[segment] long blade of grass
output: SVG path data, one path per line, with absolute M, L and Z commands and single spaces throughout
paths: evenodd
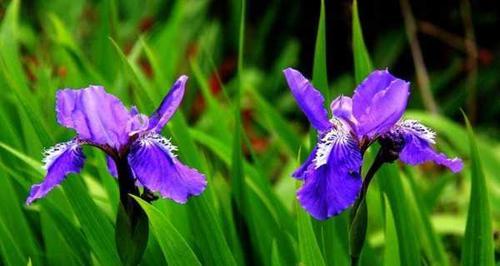
M 364 41 L 363 36 L 358 10 L 357 0 L 354 0 L 352 7 L 352 43 L 354 59 L 354 64 L 355 80 L 358 85 L 364 78 L 371 72 L 373 68 L 369 54 Z
M 317 89 L 321 91 L 325 98 L 326 102 L 330 102 L 330 91 L 328 87 L 327 66 L 326 36 L 325 15 L 325 5 L 324 0 L 321 0 L 320 14 L 319 19 L 316 40 L 314 56 L 313 69 L 313 75 L 312 82 Z
M 315 233 L 311 221 L 312 218 L 296 203 L 297 216 L 298 238 L 299 251 L 300 257 L 300 261 L 305 265 L 318 266 L 322 266 L 326 265 L 315 235 Z
M 486 177 L 483 172 L 479 153 L 472 128 L 467 118 L 464 113 L 464 118 L 466 122 L 469 141 L 471 160 L 471 190 L 469 208 L 467 218 L 467 222 L 464 241 L 463 243 L 461 264 L 467 266 L 489 266 L 494 265 L 494 254 L 493 241 L 492 222 L 491 218 Z
M 132 195 L 146 213 L 152 227 L 152 231 L 159 243 L 163 253 L 169 265 L 202 265 L 193 251 L 184 238 L 170 222 L 167 217 L 154 206 L 137 197 Z
M 220 219 L 216 209 L 211 184 L 210 177 L 208 177 L 208 183 L 207 188 L 203 195 L 191 199 L 189 203 L 189 211 L 193 233 L 196 237 L 199 246 L 203 261 L 208 264 L 221 265 L 234 265 L 235 261 L 224 235 Z M 198 151 L 189 131 L 184 116 L 179 111 L 168 124 L 169 128 L 173 135 L 179 148 L 181 159 L 189 165 L 201 170 L 206 173 L 208 168 L 203 160 L 203 156 Z M 197 221 L 204 221 L 202 224 Z
M 243 213 L 244 205 L 245 185 L 242 161 L 243 161 L 242 138 L 241 109 L 241 95 L 243 83 L 242 79 L 243 71 L 243 57 L 244 39 L 245 19 L 246 1 L 242 0 L 240 2 L 241 7 L 240 12 L 239 40 L 238 51 L 238 71 L 237 75 L 238 83 L 236 87 L 236 92 L 233 99 L 234 109 L 234 131 L 232 149 L 231 177 L 232 179 L 233 195 L 240 212 Z
M 404 192 L 404 188 L 397 167 L 394 165 L 384 165 L 376 175 L 378 181 L 381 189 L 388 198 L 394 219 L 399 246 L 399 253 L 401 265 L 414 266 L 420 265 L 420 249 L 415 232 L 414 222 L 410 210 L 407 197 Z
M 88 193 L 82 179 L 70 175 L 64 183 L 64 189 L 68 199 L 79 221 L 83 231 L 92 249 L 95 253 L 97 259 L 102 263 L 106 265 L 119 265 L 120 261 L 114 244 L 113 229 L 111 222 L 97 206 Z M 12 148 L 0 142 L 0 146 L 22 160 L 29 165 L 35 170 L 41 172 L 42 168 L 40 163 L 35 163 L 35 160 Z

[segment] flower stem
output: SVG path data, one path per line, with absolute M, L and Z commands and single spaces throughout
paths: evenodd
M 353 207 L 352 212 L 353 210 L 352 214 L 354 215 L 359 207 L 359 205 L 364 198 L 365 198 L 367 193 L 368 187 L 375 174 L 380 168 L 383 164 L 387 162 L 387 161 L 384 150 L 380 149 L 376 156 L 376 157 L 373 163 L 369 169 L 363 181 L 362 188 L 360 194 L 360 195 L 357 200 Z
M 350 239 L 350 245 L 351 265 L 356 266 L 358 263 L 362 248 L 365 241 L 367 228 L 367 217 L 366 196 L 369 185 L 375 174 L 380 168 L 383 164 L 389 161 L 389 157 L 386 149 L 381 148 L 377 154 L 375 160 L 368 171 L 363 182 L 362 188 L 359 196 L 352 209 L 351 216 Z
M 119 255 L 123 265 L 137 265 L 141 260 L 147 244 L 149 228 L 147 215 L 137 202 L 130 195 L 140 196 L 139 188 L 135 184 L 135 180 L 131 169 L 127 159 L 116 159 L 115 163 L 117 167 L 120 196 L 120 203 L 116 220 L 116 228 L 115 239 Z M 149 202 L 154 199 L 154 195 L 149 190 L 145 190 L 141 197 Z

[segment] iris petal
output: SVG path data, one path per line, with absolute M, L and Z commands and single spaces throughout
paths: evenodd
M 81 148 L 76 141 L 70 141 L 55 145 L 46 151 L 46 156 L 44 159 L 44 168 L 48 171 L 42 183 L 33 185 L 31 188 L 29 196 L 26 201 L 27 204 L 31 204 L 34 201 L 45 196 L 48 193 L 56 186 L 62 182 L 68 174 L 81 172 L 85 158 Z
M 314 128 L 320 131 L 327 131 L 331 126 L 328 119 L 328 114 L 324 107 L 324 99 L 320 92 L 316 90 L 308 80 L 298 71 L 291 68 L 284 69 L 284 74 L 290 88 L 290 89 L 298 104 Z
M 353 114 L 358 123 L 357 133 L 360 139 L 365 136 L 371 138 L 386 133 L 402 116 L 406 107 L 409 94 L 409 83 L 393 76 L 386 70 L 380 70 L 372 72 L 356 89 L 352 101 Z
M 414 120 L 406 120 L 399 124 L 399 128 L 398 133 L 401 134 L 404 140 L 404 146 L 399 156 L 400 160 L 408 164 L 413 165 L 421 164 L 427 161 L 432 161 L 438 164 L 448 167 L 453 172 L 460 172 L 463 167 L 463 163 L 461 159 L 455 158 L 450 159 L 445 155 L 434 150 L 431 145 L 434 143 L 434 133 L 426 127 Z
M 154 192 L 159 192 L 163 197 L 171 199 L 179 203 L 185 203 L 190 196 L 202 194 L 207 184 L 205 177 L 196 170 L 188 167 L 179 162 L 173 153 L 175 149 L 168 140 L 157 134 L 150 134 L 139 139 L 132 145 L 128 160 L 135 175 L 142 185 Z
M 108 171 L 112 177 L 118 178 L 118 173 L 115 161 L 109 156 L 107 154 L 106 159 L 106 163 Z
M 56 107 L 57 119 L 60 124 L 66 127 L 76 130 L 79 138 L 92 143 L 102 145 L 108 145 L 117 149 L 125 144 L 128 140 L 128 132 L 126 132 L 127 121 L 129 120 L 129 113 L 127 109 L 118 98 L 105 92 L 104 88 L 100 86 L 92 86 L 81 90 L 64 89 L 57 92 L 56 99 Z
M 300 203 L 313 217 L 319 220 L 323 220 L 338 214 L 353 204 L 357 198 L 362 185 L 362 180 L 360 174 L 360 169 L 362 161 L 361 153 L 355 141 L 349 133 L 335 130 L 330 132 L 322 138 L 323 145 L 318 145 L 318 151 L 314 163 L 314 167 L 310 167 L 306 173 L 305 182 L 298 192 L 297 196 Z M 323 161 L 326 155 L 327 160 Z
M 301 180 L 305 178 L 305 174 L 311 166 L 316 155 L 317 151 L 317 147 L 314 147 L 310 154 L 304 163 L 297 169 L 296 169 L 292 175 L 294 177 L 297 179 Z
M 340 119 L 350 126 L 353 132 L 356 132 L 358 123 L 352 112 L 352 100 L 350 97 L 344 96 L 339 96 L 331 102 L 330 106 L 333 116 Z
M 162 101 L 160 105 L 156 111 L 150 117 L 148 129 L 156 132 L 160 132 L 164 126 L 170 119 L 178 108 L 183 98 L 185 90 L 185 85 L 189 77 L 182 75 L 174 84 L 168 93 Z

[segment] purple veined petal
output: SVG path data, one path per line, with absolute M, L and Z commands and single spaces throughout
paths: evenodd
M 358 123 L 357 133 L 360 138 L 366 136 L 370 138 L 386 133 L 402 116 L 406 108 L 409 95 L 409 82 L 396 78 L 390 74 L 387 70 L 378 70 L 373 72 L 356 88 L 352 101 L 353 114 Z
M 147 130 L 149 126 L 149 117 L 143 114 L 137 113 L 131 117 L 127 123 L 126 129 L 129 135 L 130 136 L 135 135 L 135 134 L 147 131 Z
M 463 167 L 463 163 L 461 159 L 457 158 L 447 158 L 447 156 L 434 150 L 431 145 L 434 143 L 435 133 L 415 120 L 405 120 L 397 125 L 397 133 L 401 134 L 404 140 L 404 146 L 399 155 L 399 159 L 405 163 L 412 165 L 417 165 L 428 161 L 432 161 L 440 165 L 445 166 L 455 173 L 460 172 Z
M 160 132 L 173 115 L 178 108 L 183 98 L 185 90 L 185 85 L 189 77 L 183 75 L 179 77 L 163 100 L 158 108 L 150 117 L 149 122 L 148 130 L 151 130 L 155 132 Z
M 199 195 L 205 190 L 207 183 L 205 176 L 197 171 L 182 164 L 174 155 L 175 147 L 166 139 L 158 134 L 148 134 L 139 139 L 132 145 L 128 160 L 135 175 L 142 185 L 154 192 L 159 192 L 162 197 L 171 199 L 178 203 L 186 203 L 189 197 Z
M 352 100 L 350 97 L 344 96 L 339 96 L 331 102 L 330 107 L 331 110 L 333 115 L 334 116 L 342 120 L 350 126 L 354 132 L 356 132 L 358 122 L 352 113 Z
M 331 125 L 328 119 L 328 114 L 324 106 L 324 99 L 320 92 L 316 90 L 308 80 L 298 71 L 292 68 L 288 68 L 283 71 L 291 91 L 297 102 L 297 103 L 309 120 L 313 127 L 320 131 L 327 131 L 331 126 Z
M 128 142 L 128 132 L 126 132 L 127 121 L 130 117 L 129 112 L 119 99 L 112 95 L 105 92 L 104 88 L 100 86 L 91 86 L 85 89 L 76 90 L 68 89 L 59 90 L 56 95 L 56 107 L 57 119 L 60 124 L 66 127 L 76 130 L 79 139 L 101 145 L 108 145 L 117 149 Z
M 118 178 L 118 173 L 115 161 L 108 155 L 106 155 L 106 163 L 108 171 L 112 177 Z
M 292 177 L 301 180 L 305 178 L 305 175 L 308 170 L 312 165 L 312 164 L 317 152 L 317 147 L 314 147 L 310 154 L 304 163 L 297 169 L 292 173 Z
M 62 182 L 69 173 L 79 173 L 84 164 L 85 157 L 79 144 L 74 140 L 68 142 L 60 143 L 45 151 L 44 166 L 47 172 L 43 182 L 32 186 L 30 192 L 29 196 L 26 201 L 26 204 L 30 204 L 34 201 L 45 196 L 48 193 L 56 186 Z
M 348 132 L 340 130 L 332 130 L 323 137 L 318 144 L 317 154 L 313 161 L 313 165 L 305 174 L 305 182 L 298 192 L 297 197 L 303 208 L 315 218 L 319 220 L 325 220 L 340 213 L 349 207 L 354 203 L 358 196 L 362 186 L 362 180 L 360 174 L 360 170 L 362 162 L 362 156 L 356 142 Z

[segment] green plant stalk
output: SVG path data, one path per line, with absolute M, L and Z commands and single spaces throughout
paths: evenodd
M 117 158 L 115 161 L 117 167 L 120 199 L 120 205 L 118 209 L 118 213 L 116 219 L 116 224 L 115 239 L 119 255 L 123 265 L 137 265 L 141 260 L 147 245 L 149 231 L 148 218 L 143 210 L 137 202 L 129 195 L 140 196 L 140 192 L 135 182 L 130 166 L 126 158 Z M 145 201 L 150 202 L 155 199 L 154 195 L 146 188 L 141 196 Z
M 357 265 L 361 252 L 366 237 L 367 223 L 367 209 L 365 200 L 368 187 L 375 174 L 386 161 L 384 149 L 380 149 L 372 165 L 369 169 L 365 177 L 360 194 L 352 209 L 351 214 L 351 223 L 349 235 L 350 235 L 350 247 L 351 265 Z
M 351 216 L 350 239 L 350 249 L 351 263 L 353 266 L 357 265 L 366 237 L 367 225 L 367 216 L 366 196 L 369 185 L 376 173 L 382 166 L 385 163 L 391 163 L 398 159 L 400 150 L 400 146 L 388 142 L 382 145 L 377 154 L 375 159 L 364 178 L 360 194 L 352 209 Z M 382 142 L 386 142 L 383 139 Z

